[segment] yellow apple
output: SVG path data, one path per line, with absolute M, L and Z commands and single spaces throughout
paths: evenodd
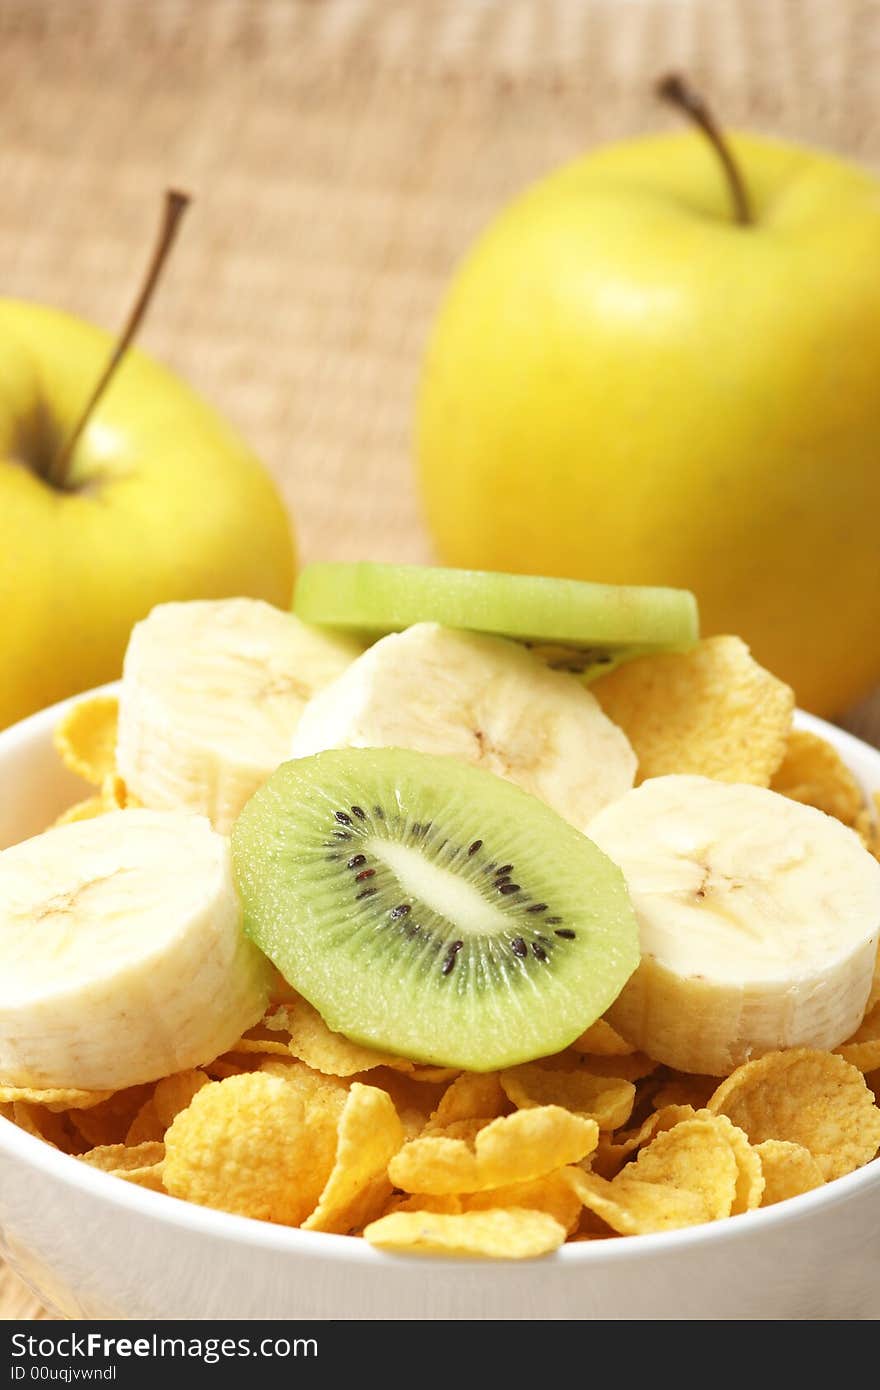
M 880 183 L 857 167 L 794 145 L 743 136 L 729 140 L 752 204 L 752 225 L 736 224 L 721 165 L 701 135 L 690 133 L 641 139 L 605 148 L 551 175 L 502 212 L 460 268 L 442 307 L 426 359 L 418 417 L 418 456 L 428 519 L 442 557 L 451 564 L 694 589 L 706 630 L 741 632 L 760 659 L 793 684 L 802 704 L 819 712 L 836 713 L 880 678 Z
M 19 301 L 0 301 L 0 727 L 48 703 L 117 676 L 131 626 L 155 604 L 168 599 L 252 595 L 286 607 L 291 597 L 295 554 L 290 524 L 275 486 L 247 446 L 217 414 L 181 381 L 143 353 L 130 351 L 77 444 L 64 490 L 47 483 L 45 473 L 74 426 L 106 363 L 113 341 L 98 328 L 53 309 Z

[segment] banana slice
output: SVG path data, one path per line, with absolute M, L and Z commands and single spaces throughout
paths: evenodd
M 853 1033 L 864 1015 L 880 929 L 880 867 L 851 830 L 823 813 L 763 788 L 672 774 L 652 779 L 600 813 L 587 833 L 623 871 L 639 921 L 642 961 L 606 1017 L 629 1041 L 655 1059 L 686 1072 L 725 1075 L 749 1058 L 778 1049 L 802 1046 L 831 1050 Z
M 0 1082 L 21 1086 L 120 1089 L 203 1064 L 224 1051 L 264 1014 L 272 972 L 263 954 L 242 934 L 240 905 L 232 882 L 228 842 L 201 817 L 128 809 L 48 831 L 0 853 Z
M 133 630 L 126 655 L 119 703 L 118 768 L 128 787 L 145 806 L 155 809 L 186 810 L 207 815 L 216 829 L 227 833 L 245 802 L 289 754 L 290 739 L 305 704 L 315 692 L 339 675 L 362 650 L 362 645 L 343 637 L 330 636 L 259 600 L 237 599 L 160 604 Z
M 291 744 L 294 758 L 337 747 L 397 747 L 450 756 L 495 773 L 540 798 L 581 830 L 599 809 L 632 788 L 637 762 L 627 738 L 604 714 L 595 698 L 571 675 L 550 670 L 525 648 L 504 639 L 450 629 L 434 623 L 420 623 L 377 642 L 332 683 L 314 697 L 304 711 Z

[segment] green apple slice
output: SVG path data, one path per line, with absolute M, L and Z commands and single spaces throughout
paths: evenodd
M 374 638 L 424 621 L 516 639 L 533 646 L 553 666 L 590 677 L 635 654 L 690 645 L 699 635 L 696 598 L 687 590 L 657 587 L 607 585 L 566 579 L 424 566 L 362 562 L 354 563 L 314 563 L 302 570 L 296 586 L 293 611 L 306 622 L 356 631 Z

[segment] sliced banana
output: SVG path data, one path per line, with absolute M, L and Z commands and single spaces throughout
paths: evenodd
M 16 1086 L 120 1089 L 203 1064 L 224 1051 L 264 1014 L 272 973 L 264 955 L 242 934 L 240 905 L 232 881 L 228 841 L 199 816 L 129 809 L 51 830 L 0 853 L 0 1082 Z
M 801 1046 L 832 1050 L 854 1032 L 866 1009 L 880 929 L 880 867 L 850 829 L 821 812 L 764 789 L 692 776 L 671 775 L 651 779 L 597 815 L 587 833 L 624 872 L 640 926 L 642 962 L 607 1015 L 614 1027 L 652 1058 L 687 1072 L 725 1075 L 747 1059 L 773 1050 Z
M 227 833 L 245 802 L 289 754 L 290 740 L 304 706 L 314 693 L 340 674 L 363 648 L 345 637 L 331 636 L 257 599 L 237 599 L 160 604 L 133 630 L 126 655 L 119 703 L 118 768 L 131 792 L 147 807 L 206 814 L 216 829 Z
M 626 737 L 604 714 L 596 700 L 573 675 L 553 671 L 521 645 L 502 639 L 454 630 L 432 623 L 421 623 L 377 642 L 307 705 L 291 744 L 294 757 L 340 747 L 397 747 L 450 756 L 491 771 L 540 798 L 581 830 L 599 809 L 632 788 L 637 760 Z

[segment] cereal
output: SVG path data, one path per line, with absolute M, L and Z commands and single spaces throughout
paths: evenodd
M 48 1110 L 58 1112 L 91 1108 L 107 1100 L 113 1093 L 109 1091 L 90 1091 L 71 1088 L 40 1088 L 0 1085 L 0 1104 L 25 1102 L 44 1107 Z
M 834 748 L 826 740 L 807 730 L 792 729 L 785 755 L 771 782 L 771 788 L 793 799 L 815 807 L 851 826 L 855 826 L 863 808 L 863 795 L 856 779 Z
M 570 1234 L 577 1226 L 581 1212 L 581 1203 L 569 1179 L 570 1168 L 565 1167 L 530 1181 L 463 1195 L 457 1199 L 463 1211 L 522 1208 L 549 1213 Z
M 583 1158 L 595 1148 L 599 1131 L 595 1122 L 576 1116 L 556 1105 L 521 1111 L 492 1121 L 480 1130 L 473 1139 L 432 1136 L 417 1139 L 405 1145 L 389 1164 L 389 1175 L 393 1183 L 406 1191 L 436 1194 L 471 1192 L 530 1180 Z
M 237 1075 L 201 1088 L 187 1109 L 178 1114 L 166 1135 L 165 1185 L 169 1193 L 200 1204 L 277 1223 L 299 1225 L 316 1207 L 334 1164 L 336 1140 L 335 1128 L 316 1122 L 298 1088 L 279 1077 L 260 1073 Z
M 392 1101 L 383 1090 L 358 1083 L 353 1083 L 340 1117 L 334 1165 L 315 1210 L 303 1223 L 304 1228 L 345 1234 L 368 1223 L 379 1216 L 391 1192 L 391 1185 L 387 1177 L 388 1164 L 404 1142 L 403 1129 Z
M 70 709 L 57 726 L 54 733 L 54 745 L 62 761 L 67 768 L 95 786 L 100 786 L 116 772 L 116 749 L 118 718 L 118 699 L 110 696 L 97 696 L 79 701 Z
M 158 1082 L 153 1095 L 153 1105 L 159 1121 L 165 1131 L 179 1112 L 186 1109 L 200 1089 L 209 1083 L 209 1079 L 203 1071 L 196 1069 L 174 1074 Z
M 338 1076 L 347 1076 L 366 1071 L 373 1067 L 386 1066 L 404 1071 L 413 1071 L 413 1063 L 351 1042 L 340 1034 L 331 1031 L 313 1006 L 303 999 L 298 999 L 293 1003 L 279 1007 L 274 1013 L 267 1016 L 265 1024 L 271 1030 L 290 1034 L 289 1051 L 295 1056 L 317 1071 Z
M 824 1180 L 821 1168 L 809 1150 L 798 1144 L 787 1141 L 770 1139 L 764 1141 L 755 1147 L 754 1151 L 759 1157 L 764 1177 L 764 1188 L 761 1205 L 768 1206 L 823 1185 Z
M 656 1134 L 673 1127 L 685 1119 L 691 1118 L 697 1113 L 691 1105 L 667 1105 L 650 1114 L 637 1129 L 612 1135 L 600 1134 L 598 1145 L 591 1159 L 591 1170 L 608 1179 L 613 1178 L 632 1154 L 650 1141 Z
M 593 1024 L 571 1044 L 571 1049 L 576 1052 L 610 1057 L 625 1056 L 636 1053 L 636 1049 L 632 1046 L 604 1019 L 599 1019 Z
M 709 1102 L 710 1111 L 726 1114 L 756 1146 L 768 1139 L 781 1139 L 800 1144 L 811 1152 L 826 1180 L 842 1176 L 874 1158 L 880 1145 L 880 1113 L 860 1072 L 842 1057 L 805 1048 L 770 1054 L 741 1066 L 719 1086 Z
M 594 1075 L 580 1067 L 567 1071 L 546 1068 L 537 1063 L 528 1063 L 501 1073 L 501 1084 L 508 1098 L 520 1109 L 538 1106 L 560 1106 L 575 1114 L 594 1119 L 601 1130 L 614 1130 L 627 1122 L 632 1112 L 635 1095 L 635 1086 L 627 1080 Z
M 79 1156 L 82 1161 L 105 1172 L 118 1172 L 138 1169 L 156 1164 L 164 1159 L 166 1149 L 162 1143 L 146 1142 L 134 1146 L 120 1145 L 98 1146 Z
M 694 1116 L 657 1135 L 640 1153 L 627 1173 L 635 1179 L 695 1194 L 701 1199 L 710 1220 L 732 1215 L 739 1195 L 740 1174 L 738 1157 L 723 1126 L 716 1124 L 714 1116 Z
M 456 1121 L 485 1117 L 496 1118 L 505 1113 L 509 1108 L 498 1072 L 478 1074 L 462 1074 L 446 1090 L 437 1108 L 431 1116 L 429 1124 L 431 1129 L 442 1129 Z
M 863 1020 L 856 1033 L 835 1051 L 846 1060 L 861 1071 L 866 1073 L 880 1067 L 880 1002 L 876 1002 Z
M 697 1192 L 638 1179 L 627 1170 L 610 1182 L 597 1175 L 569 1169 L 571 1186 L 585 1207 L 620 1235 L 647 1234 L 700 1224 L 711 1219 L 707 1206 Z
M 395 1212 L 374 1222 L 365 1229 L 364 1236 L 371 1244 L 386 1250 L 407 1254 L 440 1254 L 451 1256 L 518 1259 L 532 1258 L 552 1252 L 565 1241 L 566 1229 L 545 1212 L 516 1208 L 508 1210 L 472 1211 L 457 1215 L 434 1214 L 427 1212 Z
M 736 636 L 716 636 L 697 643 L 690 651 L 647 656 L 625 663 L 590 685 L 607 715 L 624 730 L 638 757 L 640 781 L 669 773 L 698 774 L 719 780 L 767 786 L 785 756 L 794 706 L 794 692 L 753 660 L 746 645 Z

